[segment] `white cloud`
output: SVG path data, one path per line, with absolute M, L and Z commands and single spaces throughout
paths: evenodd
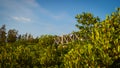
M 56 14 L 52 12 L 51 12 L 48 10 L 44 8 L 40 5 L 36 7 L 40 9 L 38 9 L 39 11 L 39 12 L 49 17 L 50 18 L 55 19 L 53 20 L 58 20 L 65 19 L 63 18 L 70 16 L 66 14 L 68 13 L 64 12 L 61 12 Z
M 2 18 L 3 16 L 5 20 L 8 16 L 10 19 L 14 19 L 15 21 L 15 19 L 19 21 L 22 20 L 20 21 L 29 22 L 31 21 L 32 18 L 32 20 L 36 18 L 37 16 L 34 11 L 34 9 L 37 5 L 37 3 L 33 2 L 36 0 L 0 0 L 0 7 L 4 8 L 1 12 L 0 10 L 0 14 L 2 14 Z
M 52 12 L 51 12 L 43 7 L 39 4 L 35 1 L 37 0 L 1 0 L 0 2 L 0 6 L 2 6 L 5 10 L 3 11 L 6 11 L 1 13 L 3 14 L 4 12 L 5 16 L 7 13 L 7 16 L 11 17 L 12 16 L 27 17 L 30 17 L 32 20 L 37 19 L 41 20 L 38 18 L 42 17 L 37 15 L 41 14 L 43 15 L 46 16 L 51 19 L 52 18 L 54 20 L 61 20 L 66 18 L 70 16 L 67 15 L 67 13 L 59 12 L 61 13 L 56 13 L 56 14 Z
M 63 27 L 64 24 L 65 26 L 65 23 L 61 24 L 63 25 L 58 25 L 59 22 L 60 24 L 63 20 L 63 22 L 67 20 L 68 19 L 72 20 L 71 19 L 71 18 L 66 12 L 62 11 L 58 12 L 59 13 L 55 12 L 57 13 L 52 12 L 46 8 L 43 7 L 45 6 L 41 6 L 38 2 L 35 1 L 37 0 L 0 0 L 0 7 L 4 8 L 4 9 L 0 11 L 0 17 L 2 17 L 3 18 L 4 16 L 4 21 L 8 20 L 6 19 L 7 18 L 11 19 L 10 20 L 10 23 L 9 22 L 9 20 L 8 22 L 9 24 L 14 24 L 16 24 L 12 22 L 17 22 L 16 28 L 18 25 L 19 27 L 18 23 L 21 24 L 28 23 L 27 26 L 25 33 L 26 31 L 30 31 L 34 33 L 35 33 L 35 30 L 31 30 L 37 28 L 36 30 L 39 29 L 41 29 L 42 33 L 48 33 L 46 32 L 50 33 L 49 32 L 53 33 L 57 33 L 59 34 L 66 31 L 65 28 L 66 30 L 66 26 Z M 23 25 L 25 29 L 26 25 L 27 24 Z M 28 27 L 28 25 L 31 25 L 31 27 Z M 21 29 L 23 28 L 18 28 Z
M 61 13 L 57 15 L 52 15 L 53 18 L 57 20 L 61 20 L 62 18 L 62 20 L 67 18 L 70 17 L 66 14 L 68 13 Z
M 23 17 L 19 17 L 15 16 L 11 18 L 15 19 L 14 20 L 22 22 L 30 22 L 32 20 L 29 18 Z

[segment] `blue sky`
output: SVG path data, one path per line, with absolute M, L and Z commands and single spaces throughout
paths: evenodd
M 98 16 L 102 19 L 104 19 L 106 15 L 106 14 L 110 14 L 110 13 L 115 11 L 115 8 L 120 7 L 120 0 L 0 0 L 0 26 L 3 26 L 1 25 L 6 24 L 7 31 L 9 29 L 15 29 L 19 31 L 19 35 L 20 34 L 30 33 L 35 36 L 39 36 L 44 34 L 59 35 L 71 33 L 73 31 L 77 31 L 77 27 L 76 29 L 75 25 L 77 23 L 75 17 L 76 15 L 81 13 L 84 12 L 90 12 L 95 15 L 93 16 Z

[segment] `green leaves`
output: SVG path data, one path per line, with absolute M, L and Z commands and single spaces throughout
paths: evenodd
M 54 43 L 54 36 L 50 35 L 42 35 L 39 39 L 39 45 L 43 45 L 41 46 L 46 47 L 50 45 L 52 46 Z
M 89 26 L 93 25 L 95 23 L 99 22 L 101 20 L 97 17 L 95 17 L 90 13 L 86 13 L 84 12 L 81 14 L 76 15 L 75 19 L 76 18 L 78 22 L 78 24 L 80 24 L 84 26 L 86 25 Z
M 83 45 L 79 44 L 80 46 L 77 46 L 78 44 L 75 44 L 75 48 L 72 48 L 64 58 L 65 62 L 65 66 L 69 65 L 73 67 L 78 65 L 78 68 L 81 67 L 107 67 L 112 64 L 113 60 L 112 58 L 117 58 L 115 57 L 119 58 L 120 54 L 120 49 L 119 45 L 120 47 L 119 40 L 120 34 L 119 32 L 120 26 L 117 25 L 119 25 L 119 21 L 117 20 L 120 20 L 118 17 L 119 17 L 119 12 L 117 11 L 118 12 L 113 12 L 111 16 L 109 15 L 105 20 L 101 22 L 96 18 L 95 18 L 91 15 L 89 13 L 85 13 L 77 15 L 76 18 L 78 22 L 79 23 L 75 26 L 80 29 L 80 33 L 85 39 L 85 37 L 90 38 L 89 41 L 90 42 L 86 41 L 85 41 Z M 77 59 L 79 58 L 80 60 Z M 88 63 L 91 62 L 93 63 Z M 87 40 L 86 38 L 85 40 Z
M 78 32 L 74 32 L 73 34 L 76 34 L 80 36 L 79 38 L 84 40 L 74 40 L 76 41 L 69 42 L 66 44 L 54 44 L 54 38 L 57 36 L 47 35 L 43 35 L 39 38 L 37 38 L 37 42 L 36 43 L 32 42 L 32 39 L 34 39 L 31 35 L 27 36 L 27 34 L 21 39 L 20 39 L 15 42 L 3 44 L 6 46 L 0 46 L 0 67 L 5 68 L 31 68 L 29 67 L 36 68 L 108 68 L 114 61 L 116 59 L 120 58 L 120 21 L 120 8 L 118 8 L 117 11 L 112 13 L 112 14 L 107 16 L 105 20 L 101 21 L 100 21 L 98 17 L 94 17 L 91 13 L 86 13 L 78 14 L 76 17 L 76 18 L 78 22 L 76 25 L 76 27 L 80 29 Z M 16 36 L 17 32 L 13 30 L 14 31 L 9 31 L 9 35 L 11 36 L 15 33 Z M 4 25 L 0 30 L 1 31 L 1 29 L 3 30 L 3 35 L 5 35 L 5 27 Z M 28 41 L 29 41 L 34 44 L 27 44 Z M 29 40 L 25 40 L 28 38 L 29 38 Z M 23 43 L 20 42 L 25 42 Z

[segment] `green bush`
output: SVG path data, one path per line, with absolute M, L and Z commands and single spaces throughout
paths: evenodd
M 110 15 L 106 17 L 106 19 L 102 21 L 97 17 L 95 17 L 90 13 L 86 13 L 78 14 L 76 17 L 78 24 L 75 25 L 80 29 L 77 33 L 82 36 L 79 37 L 85 40 L 84 41 L 78 40 L 72 41 L 67 44 L 55 44 L 54 41 L 55 36 L 49 35 L 43 35 L 40 37 L 39 38 L 31 40 L 31 37 L 30 40 L 29 38 L 30 42 L 26 42 L 29 40 L 26 40 L 27 36 L 26 36 L 21 39 L 16 39 L 16 41 L 14 42 L 8 43 L 7 41 L 5 42 L 6 35 L 4 34 L 3 35 L 4 37 L 0 40 L 4 42 L 0 44 L 2 44 L 0 47 L 0 68 L 99 68 L 103 67 L 104 68 L 115 67 L 120 67 L 120 8 L 117 9 L 117 10 Z M 6 33 L 5 31 L 0 31 L 0 32 L 4 33 Z M 34 44 L 31 44 L 31 42 L 35 42 Z M 5 30 L 5 25 L 4 28 Z

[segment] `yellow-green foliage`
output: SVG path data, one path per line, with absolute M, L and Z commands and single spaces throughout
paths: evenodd
M 91 13 L 86 13 L 78 14 L 76 17 L 78 23 L 76 26 L 80 29 L 78 32 L 80 36 L 81 34 L 80 38 L 84 39 L 84 41 L 78 40 L 73 41 L 68 43 L 69 44 L 54 44 L 54 40 L 55 36 L 49 35 L 43 35 L 35 40 L 39 42 L 34 42 L 34 44 L 28 43 L 27 40 L 22 38 L 23 39 L 16 40 L 16 42 L 13 42 L 9 43 L 4 40 L 1 39 L 0 41 L 3 41 L 3 43 L 0 43 L 0 68 L 99 68 L 104 67 L 102 68 L 116 67 L 120 66 L 120 62 L 113 65 L 114 61 L 120 58 L 120 8 L 117 9 L 117 10 L 110 15 L 105 17 L 107 18 L 106 19 L 101 21 L 100 20 L 98 17 L 94 17 Z M 35 41 L 32 37 L 31 43 L 32 42 Z M 1 32 L 5 33 L 4 31 Z M 6 37 L 2 38 L 5 39 L 5 38 Z M 25 43 L 20 43 L 23 42 Z
M 93 24 L 93 26 L 91 26 L 91 33 L 85 33 L 84 31 L 84 34 L 87 34 L 90 39 L 89 38 L 89 42 L 83 45 L 79 44 L 75 44 L 76 47 L 72 48 L 68 53 L 68 54 L 65 55 L 64 60 L 64 64 L 66 68 L 68 67 L 71 68 L 81 68 L 88 67 L 86 68 L 91 67 L 91 68 L 102 67 L 109 67 L 113 62 L 113 60 L 120 58 L 120 14 L 119 16 L 120 10 L 117 10 L 117 11 L 113 13 L 115 14 L 110 15 L 109 18 L 107 18 L 104 20 L 100 22 Z M 84 20 L 80 19 L 80 14 L 77 19 L 79 20 L 78 22 L 81 23 L 80 20 L 83 21 L 85 20 L 83 19 Z M 84 23 L 84 24 L 80 26 L 83 26 L 88 23 Z M 85 29 L 85 28 L 83 29 L 87 31 L 89 31 Z

